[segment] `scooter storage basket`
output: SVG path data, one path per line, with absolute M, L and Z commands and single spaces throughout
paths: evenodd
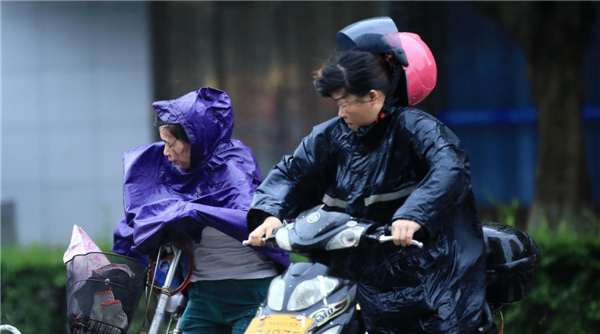
M 67 264 L 67 298 L 68 318 L 71 334 L 126 334 L 143 291 L 146 281 L 147 264 L 135 259 L 116 254 L 94 252 L 74 256 Z
M 540 260 L 540 251 L 532 238 L 525 232 L 505 224 L 490 222 L 483 222 L 483 229 L 487 252 L 487 291 L 486 298 L 489 303 L 505 304 L 515 302 L 523 299 L 532 291 L 535 281 L 537 268 Z

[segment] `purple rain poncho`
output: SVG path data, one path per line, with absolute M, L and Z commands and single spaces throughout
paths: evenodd
M 162 242 L 175 240 L 181 233 L 196 242 L 200 241 L 203 227 L 210 226 L 240 241 L 247 239 L 249 233 L 246 222 L 246 215 L 253 192 L 262 181 L 261 173 L 252 151 L 238 140 L 231 137 L 234 121 L 232 106 L 226 93 L 215 88 L 203 87 L 199 91 L 191 92 L 175 100 L 154 102 L 153 106 L 160 119 L 168 123 L 178 123 L 182 125 L 191 143 L 191 167 L 184 172 L 174 165 L 163 155 L 164 143 L 158 142 L 129 150 L 123 155 L 124 174 L 123 197 L 125 216 L 117 225 L 114 231 L 114 242 L 112 250 L 121 254 L 140 258 L 140 254 L 153 256 Z M 270 247 L 253 248 L 284 267 L 289 265 L 289 253 Z

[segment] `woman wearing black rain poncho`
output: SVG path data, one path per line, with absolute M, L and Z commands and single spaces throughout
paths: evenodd
M 355 217 L 364 218 L 391 225 L 394 243 L 353 255 L 348 265 L 358 283 L 357 297 L 368 333 L 422 333 L 471 334 L 480 333 L 479 327 L 489 328 L 490 322 L 485 301 L 486 282 L 485 267 L 485 248 L 481 223 L 477 213 L 470 181 L 469 160 L 457 137 L 439 120 L 411 106 L 423 100 L 435 86 L 437 72 L 435 62 L 428 48 L 416 34 L 396 32 L 394 23 L 391 33 L 386 34 L 372 28 L 373 21 L 365 20 L 338 32 L 338 43 L 343 51 L 317 72 L 314 84 L 320 95 L 335 99 L 339 106 L 338 117 L 316 126 L 291 156 L 286 156 L 270 172 L 265 180 L 255 191 L 247 218 L 251 243 L 256 246 L 264 244 L 259 237 L 271 235 L 273 229 L 282 225 L 280 221 L 309 203 L 322 202 L 326 209 L 345 212 Z M 426 236 L 423 249 L 408 246 L 417 230 Z M 390 18 L 377 18 L 374 23 L 389 22 Z M 378 34 L 364 34 L 364 26 Z M 485 333 L 496 333 L 495 327 Z

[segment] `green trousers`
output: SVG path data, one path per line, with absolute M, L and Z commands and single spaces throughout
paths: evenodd
M 273 277 L 259 279 L 237 280 L 232 279 L 213 281 L 197 281 L 188 285 L 187 289 L 189 300 L 181 320 L 180 326 L 184 334 L 243 334 L 256 312 L 260 304 L 265 300 L 269 285 Z

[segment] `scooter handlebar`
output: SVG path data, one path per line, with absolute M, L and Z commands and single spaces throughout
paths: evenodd
M 391 236 L 380 236 L 377 240 L 381 243 L 388 242 L 393 240 L 393 237 Z M 413 239 L 410 244 L 419 248 L 423 248 L 423 243 Z
M 388 242 L 393 240 L 393 237 L 391 236 L 382 236 L 378 238 L 378 241 L 381 243 Z M 411 245 L 415 246 L 419 248 L 423 248 L 423 243 L 413 239 L 411 243 Z M 245 240 L 241 242 L 244 246 L 248 246 L 250 245 L 250 241 L 249 240 Z M 266 242 L 266 238 L 264 237 L 260 239 L 264 242 Z
M 249 240 L 243 240 L 242 243 L 242 245 L 246 246 L 250 246 L 251 245 Z M 267 238 L 263 237 L 260 239 L 264 242 L 266 242 Z

